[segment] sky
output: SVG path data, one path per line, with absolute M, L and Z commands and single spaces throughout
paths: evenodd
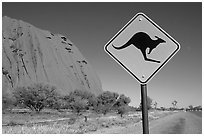
M 141 12 L 145 14 L 161 27 L 181 45 L 181 50 L 147 83 L 147 95 L 158 103 L 158 107 L 172 107 L 171 103 L 175 100 L 178 101 L 177 107 L 187 107 L 191 105 L 195 106 L 202 105 L 202 3 L 157 3 L 159 2 L 151 3 L 146 2 L 142 3 L 135 2 L 131 3 L 120 2 L 114 3 L 87 3 L 69 3 L 71 2 L 63 3 L 10 3 L 3 2 L 2 5 L 2 16 L 6 16 L 27 22 L 41 29 L 50 31 L 53 33 L 63 34 L 75 44 L 83 55 L 93 67 L 100 78 L 102 85 L 104 91 L 110 91 L 125 95 L 131 98 L 131 102 L 130 105 L 138 107 L 140 103 L 141 97 L 140 83 L 132 76 L 104 51 L 104 47 L 109 40 L 134 16 L 139 12 Z

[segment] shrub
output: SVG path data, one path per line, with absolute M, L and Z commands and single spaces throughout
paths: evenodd
M 117 98 L 118 98 L 119 94 L 113 92 L 107 91 L 104 92 L 97 97 L 97 103 L 95 107 L 94 106 L 94 110 L 98 113 L 103 113 L 104 115 L 110 111 L 111 111 L 113 106 L 116 102 Z
M 8 96 L 3 95 L 2 98 L 2 111 L 5 112 L 7 110 L 11 110 L 14 105 L 14 100 Z
M 147 108 L 148 110 L 153 108 L 152 107 L 153 102 L 152 97 L 151 99 L 148 95 L 147 97 Z M 140 102 L 139 109 L 142 110 L 142 104 Z
M 92 96 L 92 94 L 88 92 L 85 92 L 80 90 L 76 90 L 73 92 L 71 92 L 67 95 L 62 97 L 61 108 L 73 110 L 72 111 L 77 114 L 78 117 L 81 113 L 81 112 L 85 111 L 89 109 L 89 105 L 90 101 L 89 100 L 90 96 Z
M 129 112 L 129 106 L 128 105 L 131 101 L 129 97 L 127 97 L 123 94 L 121 95 L 120 95 L 113 107 L 117 112 L 117 113 L 121 115 L 122 118 L 123 114 L 125 114 L 128 110 Z
M 57 99 L 54 101 L 53 101 L 52 105 L 49 106 L 49 108 L 58 110 L 60 113 L 61 109 L 66 109 L 66 107 L 67 103 L 65 102 L 63 97 L 59 95 L 60 96 L 56 96 Z
M 122 105 L 124 106 L 121 106 L 117 108 L 117 113 L 120 114 L 120 115 L 122 118 L 124 114 L 129 111 L 129 107 L 126 105 Z
M 47 85 L 41 84 L 43 83 L 40 83 L 36 84 L 32 84 L 31 86 L 25 87 L 17 87 L 14 92 L 13 95 L 15 98 L 17 102 L 17 104 L 26 106 L 27 107 L 33 111 L 40 112 L 43 108 L 48 107 L 53 107 L 58 97 L 57 98 L 58 94 L 56 92 L 56 88 L 53 86 Z
M 87 109 L 88 101 L 85 99 L 83 99 L 79 97 L 75 97 L 74 99 L 70 104 L 70 108 L 71 108 L 73 112 L 77 113 L 77 115 L 80 115 L 81 112 L 86 110 Z
M 86 100 L 87 102 L 87 108 L 90 109 L 95 105 L 97 101 L 96 102 L 96 98 L 94 94 L 90 92 L 86 91 L 76 90 L 75 91 L 70 93 L 69 96 L 70 97 L 79 97 L 83 100 Z

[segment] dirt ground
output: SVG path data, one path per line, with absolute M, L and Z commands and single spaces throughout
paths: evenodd
M 2 128 L 2 133 L 19 134 L 80 134 L 84 133 L 89 134 L 143 134 L 142 129 L 141 112 L 130 112 L 121 118 L 120 115 L 113 113 L 108 114 L 104 117 L 103 115 L 99 116 L 95 114 L 86 114 L 89 116 L 87 122 L 84 121 L 84 117 L 80 117 L 73 122 L 73 118 L 69 112 L 64 112 L 60 114 L 50 112 L 47 111 L 40 114 L 20 113 L 22 114 L 16 113 L 4 114 L 2 123 L 5 124 Z M 202 112 L 195 112 L 173 111 L 158 111 L 152 110 L 154 111 L 149 111 L 148 115 L 149 119 L 149 128 L 150 134 L 202 134 Z
M 149 126 L 150 134 L 201 134 L 202 132 L 202 118 L 196 115 L 189 112 L 178 112 L 173 114 L 154 120 L 150 121 Z M 100 134 L 142 134 L 142 123 L 140 120 L 140 122 L 132 124 L 127 125 L 122 127 L 120 126 L 115 126 L 110 128 L 106 128 L 100 129 L 91 133 Z

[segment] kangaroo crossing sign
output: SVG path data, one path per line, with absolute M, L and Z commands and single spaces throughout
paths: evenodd
M 179 43 L 175 40 L 160 27 L 144 14 L 142 13 L 138 13 L 106 44 L 104 48 L 107 53 L 115 60 L 126 70 L 142 84 L 147 83 L 165 64 L 179 51 L 180 47 Z

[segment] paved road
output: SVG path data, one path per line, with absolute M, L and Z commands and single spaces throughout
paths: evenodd
M 150 122 L 150 133 L 155 134 L 201 134 L 202 132 L 202 118 L 193 113 L 189 112 L 178 112 L 178 113 L 170 115 L 166 117 Z
M 190 111 L 190 113 L 192 113 L 200 117 L 202 117 L 202 111 Z

